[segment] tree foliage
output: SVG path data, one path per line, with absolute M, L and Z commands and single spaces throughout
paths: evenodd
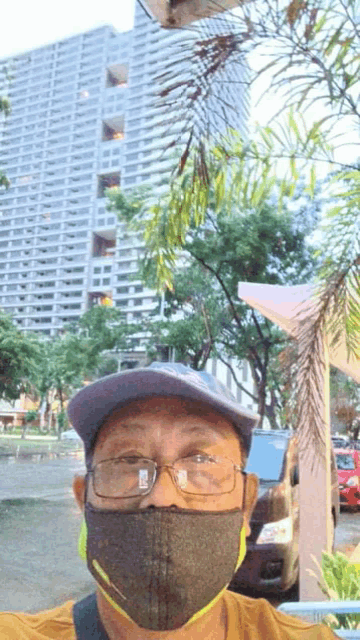
M 213 196 L 211 209 L 207 210 L 206 223 L 200 227 L 193 225 L 182 247 L 182 259 L 174 270 L 172 290 L 167 288 L 165 313 L 169 320 L 145 324 L 150 337 L 149 355 L 154 357 L 164 349 L 175 350 L 175 359 L 186 362 L 196 369 L 202 369 L 210 356 L 218 357 L 229 365 L 233 376 L 242 392 L 249 393 L 248 389 L 241 384 L 229 362 L 229 357 L 235 357 L 240 365 L 244 359 L 249 362 L 255 386 L 255 393 L 251 399 L 259 401 L 259 412 L 262 417 L 266 414 L 274 426 L 278 426 L 275 413 L 284 413 L 283 382 L 277 357 L 287 343 L 286 336 L 238 300 L 237 289 L 239 281 L 262 282 L 277 284 L 305 283 L 313 274 L 315 263 L 312 246 L 306 241 L 317 220 L 316 207 L 310 207 L 304 198 L 299 200 L 296 214 L 287 209 L 286 214 L 279 215 L 276 204 L 269 202 L 256 209 L 244 210 L 233 201 L 233 211 L 229 215 L 227 203 L 223 203 L 222 210 L 216 214 L 216 203 Z M 154 286 L 157 276 L 153 258 L 153 249 L 148 244 L 142 264 L 142 275 L 148 286 Z M 138 206 L 133 218 L 129 222 L 138 232 L 144 223 L 145 207 Z M 113 209 L 127 198 L 122 193 L 122 199 L 113 200 Z M 163 204 L 164 220 L 166 226 L 166 212 Z M 130 211 L 130 204 L 126 203 L 126 211 Z M 121 206 L 119 212 L 122 219 Z
M 107 373 L 103 366 L 104 353 L 124 349 L 128 347 L 132 329 L 128 327 L 122 314 L 115 308 L 103 306 L 96 306 L 83 314 L 78 321 L 66 327 L 61 334 L 50 339 L 43 339 L 40 344 L 41 366 L 32 370 L 31 382 L 40 407 L 46 407 L 46 413 L 51 413 L 50 408 L 54 400 L 58 399 L 60 412 L 64 412 L 65 403 L 75 390 L 83 385 L 85 379 L 95 379 Z M 61 420 L 57 423 L 61 428 Z
M 196 151 L 196 174 L 206 182 L 207 176 L 206 154 L 210 139 L 219 135 L 213 124 L 213 111 L 222 108 L 224 129 L 235 121 L 232 115 L 236 108 L 235 102 L 225 105 L 222 100 L 228 84 L 241 82 L 261 87 L 265 109 L 269 95 L 277 95 L 279 107 L 278 113 L 272 120 L 272 125 L 259 130 L 257 140 L 261 146 L 246 145 L 245 154 L 267 157 L 269 150 L 274 161 L 280 156 L 288 158 L 291 172 L 296 174 L 296 159 L 319 155 L 320 159 L 331 159 L 328 141 L 339 118 L 349 123 L 349 127 L 358 128 L 360 113 L 358 102 L 360 62 L 358 51 L 360 43 L 358 9 L 358 0 L 343 2 L 336 0 L 286 0 L 274 3 L 270 0 L 247 3 L 240 2 L 236 12 L 224 14 L 215 21 L 204 21 L 199 25 L 193 23 L 192 27 L 198 37 L 190 52 L 187 40 L 183 45 L 189 65 L 184 69 L 184 56 L 178 55 L 175 64 L 171 64 L 160 78 L 162 85 L 160 93 L 167 107 L 179 112 L 182 107 L 188 115 L 183 123 L 184 149 L 179 166 L 179 173 L 183 170 L 192 151 Z M 241 67 L 246 70 L 246 82 L 238 71 Z M 286 120 L 279 118 L 287 111 Z M 310 124 L 305 125 L 304 114 Z M 213 10 L 220 9 L 221 1 Z M 232 78 L 226 75 L 232 69 Z
M 346 431 L 352 438 L 357 441 L 360 429 L 360 386 L 353 380 L 347 376 L 333 368 L 332 367 L 330 379 L 330 391 L 332 403 L 332 410 L 339 421 L 345 426 Z
M 353 133 L 352 143 L 359 144 L 360 33 L 358 0 L 320 0 L 274 2 L 270 0 L 255 2 L 240 2 L 236 14 L 229 19 L 223 13 L 215 26 L 209 20 L 208 27 L 193 22 L 192 28 L 199 34 L 194 48 L 185 45 L 188 68 L 179 73 L 184 57 L 178 56 L 178 63 L 168 65 L 160 80 L 165 84 L 159 93 L 165 107 L 177 113 L 184 108 L 187 115 L 179 134 L 178 127 L 170 144 L 185 140 L 166 203 L 152 203 L 144 216 L 145 240 L 157 265 L 157 280 L 162 286 L 171 287 L 174 265 L 192 227 L 204 224 L 214 195 L 217 215 L 226 201 L 232 207 L 234 197 L 240 201 L 243 209 L 260 208 L 275 190 L 280 212 L 287 197 L 294 195 L 301 176 L 305 181 L 305 190 L 313 197 L 318 182 L 317 167 L 321 162 L 334 172 L 327 190 L 327 227 L 324 232 L 314 311 L 302 331 L 300 343 L 304 345 L 299 364 L 301 375 L 296 382 L 299 388 L 296 408 L 303 446 L 310 441 L 322 442 L 323 420 L 321 409 L 321 389 L 318 383 L 324 370 L 322 353 L 323 335 L 330 329 L 335 343 L 344 330 L 348 352 L 360 361 L 360 237 L 359 218 L 360 196 L 360 172 L 355 162 L 337 162 L 333 150 L 347 143 L 345 124 Z M 232 66 L 245 65 L 245 58 L 250 63 L 247 72 L 249 84 L 262 84 L 264 105 L 271 91 L 279 99 L 280 109 L 266 127 L 259 127 L 245 140 L 231 129 L 231 114 L 236 104 L 225 105 L 223 100 L 224 72 Z M 217 108 L 223 114 L 224 132 L 219 136 L 213 125 L 212 111 Z
M 11 111 L 11 105 L 8 97 L 0 94 L 0 118 L 5 118 L 10 115 Z M 10 187 L 10 182 L 3 171 L 2 171 L 0 167 L 0 188 L 5 187 L 6 189 Z
M 41 363 L 41 350 L 39 342 L 36 335 L 21 333 L 14 325 L 10 316 L 4 313 L 0 313 L 0 398 L 7 400 L 14 400 L 20 397 L 20 393 L 31 390 L 31 381 L 34 371 L 38 371 Z

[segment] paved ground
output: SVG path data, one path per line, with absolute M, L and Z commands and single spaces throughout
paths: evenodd
M 26 441 L 56 441 L 58 440 L 57 436 L 53 435 L 28 434 L 26 437 Z M 0 434 L 0 445 L 2 441 L 6 441 L 7 439 L 14 440 L 22 440 L 21 435 L 17 434 L 11 434 L 8 433 L 4 434 Z

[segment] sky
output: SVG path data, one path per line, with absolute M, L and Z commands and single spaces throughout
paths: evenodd
M 98 0 L 94 2 L 90 0 L 62 0 L 58 2 L 44 0 L 8 0 L 0 21 L 0 59 L 11 56 L 33 49 L 105 24 L 111 24 L 119 31 L 124 31 L 132 29 L 135 0 Z
M 45 0 L 7 0 L 5 10 L 0 21 L 0 59 L 19 54 L 34 48 L 39 47 L 106 24 L 111 24 L 119 31 L 126 31 L 133 27 L 134 8 L 136 0 L 98 0 L 94 2 L 87 0 L 63 0 L 56 2 Z M 266 124 L 270 116 L 278 110 L 279 98 L 267 94 L 266 99 L 256 106 L 258 90 L 255 88 L 252 95 L 251 122 L 258 121 L 262 125 Z M 343 149 L 344 161 L 348 160 L 350 149 Z M 353 153 L 358 156 L 358 147 Z

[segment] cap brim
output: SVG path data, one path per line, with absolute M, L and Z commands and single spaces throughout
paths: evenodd
M 142 368 L 119 373 L 105 377 L 85 387 L 76 394 L 68 405 L 68 415 L 73 426 L 84 442 L 86 456 L 92 450 L 98 431 L 106 419 L 115 409 L 126 405 L 133 401 L 156 396 L 178 397 L 203 402 L 229 419 L 237 429 L 241 435 L 247 455 L 250 449 L 252 429 L 257 425 L 259 416 L 227 398 L 211 392 L 204 387 L 197 386 L 181 377 L 159 370 L 147 368 Z

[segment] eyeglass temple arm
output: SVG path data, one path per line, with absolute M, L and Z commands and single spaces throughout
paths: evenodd
M 243 476 L 243 487 L 242 504 L 242 508 L 241 506 L 242 511 L 244 511 L 245 497 L 246 493 L 247 477 L 247 473 L 243 470 L 240 467 L 239 469 Z

